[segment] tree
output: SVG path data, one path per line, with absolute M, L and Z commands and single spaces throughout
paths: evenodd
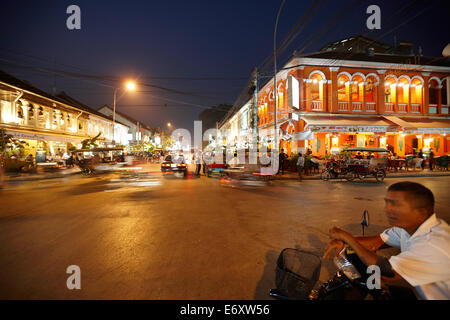
M 89 138 L 82 141 L 82 149 L 86 149 L 97 148 L 98 146 L 96 142 L 100 136 L 101 134 L 101 132 L 99 132 L 98 135 L 92 138 Z
M 4 162 L 6 158 L 8 150 L 9 151 L 11 151 L 17 148 L 23 150 L 28 143 L 24 141 L 16 139 L 11 135 L 6 133 L 5 129 L 0 128 L 0 151 L 2 155 L 2 162 Z M 1 164 L 4 165 L 4 163 Z

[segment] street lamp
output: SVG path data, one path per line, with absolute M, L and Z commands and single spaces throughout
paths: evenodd
M 113 130 L 112 141 L 114 145 L 115 143 L 115 127 L 116 101 L 117 92 L 119 89 L 117 86 L 114 90 L 113 109 Z M 134 91 L 136 90 L 136 86 L 135 82 L 130 80 L 131 81 L 127 81 L 125 85 L 125 90 L 128 91 Z
M 279 9 L 276 20 L 275 24 L 274 33 L 274 37 L 273 41 L 274 47 L 273 53 L 274 57 L 274 107 L 274 130 L 275 128 L 274 137 L 274 141 L 273 146 L 276 151 L 276 155 L 278 155 L 278 142 L 277 121 L 277 83 L 276 79 L 277 75 L 277 64 L 276 59 L 277 61 L 276 52 L 276 36 L 279 18 L 280 14 L 285 2 L 285 0 L 283 0 Z M 274 156 L 274 154 L 272 151 L 272 156 Z

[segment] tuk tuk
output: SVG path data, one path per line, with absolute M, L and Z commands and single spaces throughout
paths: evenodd
M 112 171 L 116 169 L 121 167 L 126 164 L 125 159 L 124 152 L 123 148 L 119 147 L 103 147 L 105 148 L 82 149 L 77 149 L 72 151 L 74 158 L 74 162 L 81 170 L 82 174 L 87 175 L 93 174 L 95 172 L 101 172 Z
M 382 182 L 386 176 L 387 166 L 388 160 L 387 156 L 390 150 L 383 148 L 357 147 L 350 147 L 343 151 L 350 152 L 350 156 L 351 160 L 348 166 L 348 172 L 355 178 L 360 178 L 358 179 L 363 180 L 367 177 L 371 176 L 375 178 L 377 182 Z

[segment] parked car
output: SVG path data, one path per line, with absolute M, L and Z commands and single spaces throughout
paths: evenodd
M 184 176 L 187 176 L 187 165 L 185 160 L 183 156 L 182 155 L 178 156 L 174 155 L 167 155 L 164 159 L 164 160 L 161 164 L 161 172 L 165 173 L 168 172 L 179 172 L 183 173 Z

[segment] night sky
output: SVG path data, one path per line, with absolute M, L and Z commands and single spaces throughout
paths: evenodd
M 247 82 L 253 68 L 260 65 L 273 49 L 273 33 L 275 18 L 282 0 L 266 1 L 247 0 L 209 1 L 143 1 L 57 0 L 35 1 L 2 1 L 0 25 L 1 34 L 0 53 L 0 68 L 50 93 L 63 91 L 95 109 L 113 102 L 113 86 L 121 86 L 121 79 L 135 78 L 140 84 L 138 92 L 121 94 L 117 106 L 119 110 L 154 127 L 163 127 L 169 121 L 179 128 L 191 129 L 200 112 L 208 107 L 223 103 L 234 103 Z M 363 34 L 392 44 L 394 39 L 411 41 L 422 47 L 424 55 L 439 56 L 450 39 L 449 8 L 445 1 L 318 1 L 319 12 L 279 58 L 279 64 L 285 63 L 295 49 L 303 48 L 310 38 L 316 39 L 304 52 L 313 52 L 330 42 L 358 34 Z M 281 42 L 314 1 L 286 0 L 280 19 L 277 38 Z M 375 3 L 381 7 L 381 30 L 374 32 L 366 29 L 366 7 Z M 81 30 L 67 30 L 67 6 L 75 4 L 81 8 Z M 183 94 L 159 90 L 148 85 L 154 85 L 179 91 Z M 347 6 L 352 8 L 342 12 Z

